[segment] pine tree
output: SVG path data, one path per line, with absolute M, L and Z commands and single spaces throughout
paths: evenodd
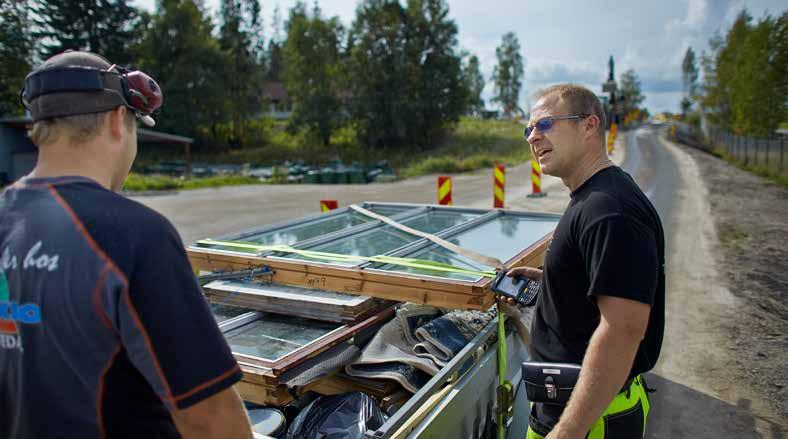
M 477 113 L 484 110 L 485 104 L 481 96 L 485 85 L 484 78 L 480 70 L 480 64 L 478 58 L 474 55 L 470 55 L 463 69 L 463 81 L 468 91 L 468 112 Z
M 410 117 L 412 108 L 406 91 L 412 82 L 405 61 L 406 13 L 397 0 L 364 0 L 358 6 L 349 41 L 349 84 L 352 97 L 352 113 L 359 130 L 359 139 L 368 148 L 388 146 L 393 147 L 405 144 L 408 130 L 406 117 Z
M 269 40 L 266 55 L 266 79 L 270 81 L 280 81 L 283 67 L 282 54 L 282 25 L 281 14 L 278 4 L 273 11 L 271 37 Z
M 213 25 L 202 9 L 192 0 L 159 0 L 156 11 L 141 41 L 135 50 L 140 68 L 152 75 L 163 89 L 165 100 L 157 120 L 157 128 L 175 133 L 203 138 L 215 133 L 216 125 L 226 119 L 229 102 L 222 76 L 223 68 L 227 63 L 226 56 L 220 49 L 218 41 L 212 35 Z
M 636 73 L 633 69 L 629 69 L 621 76 L 620 87 L 620 95 L 623 99 L 622 106 L 622 113 L 625 115 L 640 108 L 641 103 L 645 100 L 641 90 L 641 83 Z
M 505 115 L 512 116 L 519 108 L 518 104 L 524 70 L 524 64 L 519 41 L 513 32 L 509 32 L 503 36 L 501 45 L 496 50 L 496 55 L 498 63 L 495 67 L 493 74 L 493 81 L 495 85 L 495 96 L 493 100 L 502 104 Z
M 33 43 L 29 32 L 30 20 L 27 9 L 28 4 L 27 0 L 0 0 L 0 115 L 21 115 L 24 111 L 19 100 L 19 92 L 24 83 L 24 79 L 31 69 L 31 60 L 33 52 Z
M 344 121 L 340 98 L 343 72 L 341 43 L 344 31 L 337 17 L 323 19 L 321 10 L 316 5 L 309 16 L 303 3 L 297 3 L 291 10 L 287 25 L 287 38 L 283 51 L 285 68 L 282 75 L 289 94 L 294 106 L 294 113 L 291 122 L 294 126 L 303 126 L 319 138 L 324 146 L 329 146 L 331 134 Z
M 406 136 L 409 142 L 428 148 L 438 144 L 447 125 L 457 121 L 460 115 L 466 110 L 468 90 L 463 81 L 461 57 L 457 52 L 457 27 L 454 21 L 449 18 L 449 9 L 445 0 L 409 0 L 407 4 L 406 37 L 406 68 L 409 74 L 408 95 L 412 110 L 408 113 L 410 117 L 406 124 L 407 130 Z
M 230 143 L 235 146 L 243 146 L 245 128 L 248 118 L 260 103 L 257 92 L 260 83 L 263 77 L 261 64 L 262 58 L 262 53 L 259 42 L 263 40 L 259 1 L 255 0 L 222 0 L 220 13 L 221 21 L 219 39 L 222 50 L 226 52 L 230 61 L 226 66 L 224 70 L 228 92 L 233 103 L 230 110 L 233 123 L 233 138 Z
M 40 43 L 39 55 L 44 59 L 68 49 L 90 51 L 100 54 L 116 64 L 125 65 L 132 61 L 130 50 L 134 37 L 134 28 L 139 24 L 140 16 L 139 11 L 124 0 L 33 0 L 32 15 L 38 28 L 33 34 Z
M 696 64 L 695 54 L 692 48 L 688 46 L 682 64 L 682 75 L 684 94 L 684 98 L 682 101 L 682 112 L 685 116 L 688 113 L 697 94 L 697 82 L 699 73 Z

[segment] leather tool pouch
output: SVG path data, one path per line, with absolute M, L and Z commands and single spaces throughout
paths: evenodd
M 522 374 L 528 399 L 529 401 L 549 404 L 564 405 L 567 403 L 580 374 L 580 365 L 573 364 L 559 363 L 524 362 L 522 365 Z

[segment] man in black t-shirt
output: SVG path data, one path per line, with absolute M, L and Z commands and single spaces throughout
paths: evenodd
M 40 151 L 33 172 L 0 194 L 0 418 L 0 439 L 71 438 L 252 438 L 252 432 L 242 402 L 233 385 L 243 376 L 212 315 L 192 271 L 179 236 L 171 224 L 159 214 L 114 192 L 121 188 L 136 154 L 137 130 L 134 116 L 150 127 L 153 123 L 150 113 L 162 103 L 162 94 L 155 82 L 144 73 L 122 71 L 98 55 L 85 52 L 64 52 L 49 59 L 27 77 L 22 95 L 34 121 L 29 135 Z
M 532 268 L 514 268 L 508 274 L 542 280 L 541 291 L 534 312 L 530 333 L 533 361 L 581 364 L 581 374 L 566 406 L 535 402 L 532 407 L 527 438 L 642 438 L 650 405 L 641 374 L 653 368 L 660 353 L 664 323 L 664 238 L 660 219 L 655 209 L 630 176 L 610 162 L 605 147 L 605 116 L 598 98 L 587 89 L 573 85 L 557 85 L 538 93 L 525 134 L 544 174 L 560 177 L 571 192 L 571 200 L 555 231 L 545 257 L 544 271 Z M 499 298 L 506 313 L 513 317 L 521 335 L 527 338 L 520 311 L 511 301 Z

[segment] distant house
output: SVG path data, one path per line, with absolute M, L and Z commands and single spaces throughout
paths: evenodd
M 292 103 L 286 90 L 282 82 L 270 81 L 263 84 L 262 95 L 265 108 L 264 114 L 275 119 L 288 119 L 293 113 Z
M 27 136 L 27 130 L 31 127 L 32 121 L 29 117 L 12 117 L 10 118 L 0 118 L 0 186 L 17 180 L 30 172 L 33 168 L 37 160 L 38 149 Z M 137 133 L 138 144 L 167 144 L 179 146 L 184 148 L 184 161 L 187 167 L 186 174 L 190 173 L 190 145 L 194 142 L 192 138 L 145 129 L 138 128 Z

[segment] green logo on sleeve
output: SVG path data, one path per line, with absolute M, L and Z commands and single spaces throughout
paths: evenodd
M 10 300 L 10 295 L 8 287 L 8 283 L 6 278 L 4 272 L 0 271 L 0 302 L 6 302 Z

